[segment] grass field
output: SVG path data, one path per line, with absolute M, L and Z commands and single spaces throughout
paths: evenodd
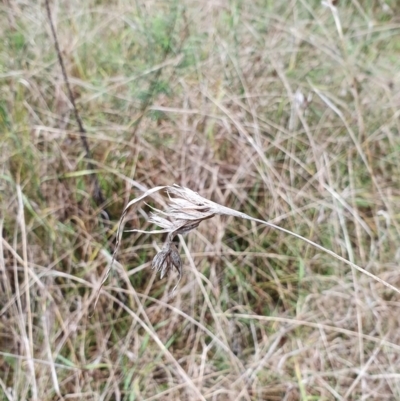
M 184 275 L 174 296 L 170 294 L 179 277 L 175 272 L 162 279 L 151 268 L 152 257 L 163 247 L 164 235 L 124 233 L 112 274 L 105 283 L 92 318 L 95 295 L 113 254 L 119 218 L 125 205 L 148 188 L 176 183 L 198 192 L 201 196 L 304 236 L 400 289 L 400 3 L 396 0 L 338 0 L 336 8 L 314 0 L 145 0 L 52 0 L 50 6 L 72 92 L 87 134 L 91 154 L 88 160 L 54 46 L 44 1 L 4 0 L 0 6 L 0 400 L 142 400 L 230 400 L 400 400 L 400 297 L 396 292 L 307 243 L 275 229 L 245 220 L 221 216 L 202 222 L 196 230 L 175 239 L 183 263 Z M 147 220 L 152 205 L 164 209 L 167 198 L 158 195 L 130 209 L 125 228 L 156 229 Z M 97 178 L 105 201 L 100 206 L 92 192 Z

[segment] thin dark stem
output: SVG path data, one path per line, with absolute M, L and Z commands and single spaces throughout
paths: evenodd
M 68 77 L 62 55 L 59 44 L 50 9 L 49 0 L 45 0 L 45 5 L 50 25 L 55 48 L 62 73 L 64 82 L 67 89 L 69 99 L 73 107 L 74 115 L 79 128 L 80 138 L 85 152 L 85 156 L 88 161 L 88 166 L 90 170 L 94 170 L 95 166 L 91 161 L 91 153 L 84 126 L 76 105 L 75 99 L 71 89 Z M 96 174 L 92 174 L 91 177 L 94 188 L 94 199 L 98 207 L 105 211 L 102 205 L 104 204 L 105 200 L 102 193 L 98 179 Z

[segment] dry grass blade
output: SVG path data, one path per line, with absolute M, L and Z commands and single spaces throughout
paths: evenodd
M 130 207 L 147 197 L 166 188 L 170 203 L 166 211 L 162 211 L 155 209 L 156 213 L 151 214 L 149 221 L 160 226 L 163 230 L 143 231 L 138 229 L 130 230 L 130 232 L 144 232 L 152 234 L 161 233 L 168 233 L 167 240 L 163 248 L 154 258 L 151 266 L 161 273 L 161 279 L 174 267 L 178 270 L 179 276 L 178 284 L 182 275 L 182 263 L 175 246 L 172 241 L 174 236 L 186 233 L 198 227 L 203 220 L 209 219 L 217 215 L 224 215 L 237 217 L 253 221 L 281 231 L 297 238 L 322 251 L 352 267 L 396 292 L 400 294 L 399 289 L 354 263 L 338 255 L 332 251 L 300 235 L 285 229 L 269 222 L 252 217 L 246 214 L 224 206 L 204 198 L 197 193 L 187 188 L 175 184 L 172 186 L 158 186 L 147 191 L 141 196 L 130 201 L 124 209 L 118 225 L 116 247 L 109 267 L 102 281 L 96 297 L 94 308 L 95 308 L 98 300 L 101 288 L 107 279 L 112 268 L 117 253 L 119 248 L 121 232 L 126 215 Z M 177 288 L 176 284 L 173 291 Z

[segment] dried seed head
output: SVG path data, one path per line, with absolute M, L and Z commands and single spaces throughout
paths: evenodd
M 157 272 L 160 272 L 160 277 L 161 279 L 168 274 L 172 267 L 175 267 L 179 274 L 178 282 L 174 289 L 174 290 L 179 283 L 182 277 L 182 262 L 180 256 L 176 247 L 172 241 L 167 240 L 161 251 L 157 253 L 152 262 L 152 269 L 156 269 Z
M 154 211 L 150 215 L 149 221 L 162 228 L 161 230 L 143 231 L 138 229 L 128 230 L 131 232 L 144 232 L 153 234 L 158 233 L 168 233 L 167 240 L 161 251 L 157 253 L 152 262 L 152 268 L 161 273 L 159 278 L 163 278 L 174 266 L 179 274 L 178 284 L 173 289 L 174 292 L 182 277 L 182 262 L 177 250 L 172 241 L 176 235 L 187 233 L 197 228 L 202 221 L 209 219 L 217 215 L 228 215 L 245 218 L 249 218 L 244 214 L 223 206 L 204 198 L 197 193 L 187 188 L 178 186 L 174 184 L 174 186 L 156 187 L 148 191 L 140 197 L 133 200 L 126 206 L 121 217 L 117 235 L 117 246 L 113 256 L 114 258 L 119 245 L 120 233 L 125 216 L 128 210 L 131 206 L 156 192 L 166 189 L 169 199 L 169 204 L 165 211 L 153 208 Z

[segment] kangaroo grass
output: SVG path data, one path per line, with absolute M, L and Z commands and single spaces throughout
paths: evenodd
M 147 233 L 149 234 L 168 233 L 167 239 L 161 251 L 157 253 L 152 262 L 152 268 L 157 270 L 162 278 L 174 268 L 178 271 L 179 275 L 178 281 L 172 292 L 176 290 L 182 276 L 182 261 L 178 252 L 172 241 L 177 234 L 184 234 L 197 228 L 201 222 L 217 215 L 227 215 L 249 220 L 265 225 L 297 238 L 322 251 L 348 265 L 400 294 L 400 290 L 354 263 L 338 255 L 332 251 L 300 235 L 266 221 L 255 218 L 246 214 L 224 206 L 204 198 L 197 193 L 187 188 L 175 184 L 171 186 L 159 186 L 148 190 L 141 196 L 130 201 L 124 209 L 120 218 L 117 232 L 116 245 L 111 262 L 97 292 L 94 308 L 97 304 L 101 289 L 110 273 L 119 248 L 125 218 L 130 207 L 147 197 L 157 192 L 165 190 L 169 198 L 169 205 L 165 211 L 156 209 L 150 214 L 149 221 L 163 228 L 159 230 L 145 231 L 139 229 L 127 230 L 127 232 Z

